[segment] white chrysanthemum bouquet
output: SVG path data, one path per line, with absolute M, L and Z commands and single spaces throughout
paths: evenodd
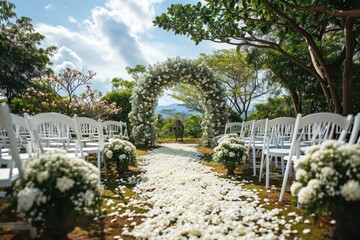
M 90 214 L 98 213 L 97 212 L 101 203 L 101 196 L 103 188 L 100 181 L 98 169 L 96 167 L 82 159 L 67 156 L 65 151 L 61 150 L 52 150 L 40 155 L 38 158 L 30 160 L 24 165 L 24 182 L 23 184 L 18 180 L 14 188 L 14 196 L 16 197 L 18 213 L 35 227 L 42 228 L 48 225 L 56 225 L 58 219 L 63 218 L 70 212 Z
M 223 165 L 227 170 L 227 175 L 233 175 L 237 164 L 242 164 L 246 162 L 247 156 L 247 149 L 243 140 L 240 139 L 237 134 L 228 134 L 221 137 L 218 141 L 218 146 L 214 148 L 213 160 Z
M 108 168 L 115 164 L 117 170 L 119 174 L 123 174 L 128 168 L 128 166 L 132 166 L 136 165 L 136 148 L 131 142 L 117 138 L 111 138 L 108 142 L 104 143 L 103 150 L 104 148 L 104 155 L 106 163 Z
M 295 168 L 296 180 L 291 187 L 291 193 L 297 198 L 298 202 L 306 207 L 309 212 L 314 213 L 320 213 L 327 208 L 330 202 L 335 200 L 339 203 L 360 202 L 360 145 L 352 145 L 337 141 L 329 140 L 320 145 L 312 147 L 306 151 L 306 156 L 295 162 Z

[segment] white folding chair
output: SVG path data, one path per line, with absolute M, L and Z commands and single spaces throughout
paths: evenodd
M 236 133 L 240 134 L 241 132 L 242 127 L 243 123 L 241 122 L 228 122 L 230 123 L 226 123 L 225 128 L 224 134 L 235 133 Z
M 333 113 L 315 113 L 303 117 L 299 113 L 296 119 L 291 144 L 288 155 L 283 158 L 287 161 L 285 172 L 283 178 L 282 188 L 280 194 L 279 201 L 283 201 L 288 178 L 290 171 L 291 171 L 293 162 L 300 158 L 302 156 L 302 152 L 305 151 L 308 146 L 320 144 L 325 141 L 332 139 L 341 141 L 345 139 L 348 130 L 352 120 L 353 115 L 349 115 L 346 117 Z M 341 133 L 336 132 L 341 128 Z
M 267 127 L 268 119 L 262 119 L 264 120 L 260 120 L 253 123 L 250 136 L 248 145 L 249 147 L 249 151 L 251 151 L 252 155 L 253 172 L 253 176 L 256 176 L 256 168 L 260 168 L 260 164 L 257 164 L 256 160 L 256 156 L 258 151 L 263 149 L 264 143 L 265 132 L 267 131 Z
M 121 129 L 121 138 L 125 140 L 128 140 L 129 139 L 127 127 L 127 123 L 125 122 L 120 121 Z
M 360 144 L 360 113 L 359 113 L 355 116 L 354 121 L 354 123 L 353 124 L 349 141 L 349 144 Z
M 84 117 L 79 117 L 75 115 L 74 118 L 76 125 L 77 136 L 78 136 L 81 146 L 80 150 L 82 155 L 87 154 L 96 154 L 97 158 L 97 166 L 99 170 L 99 177 L 101 172 L 101 156 L 103 141 L 104 143 L 103 136 L 103 127 L 101 122 L 95 120 L 90 118 Z
M 279 117 L 281 118 L 276 118 L 268 121 L 267 128 L 265 135 L 264 144 L 263 143 L 264 148 L 262 152 L 260 168 L 259 177 L 259 182 L 261 182 L 262 174 L 263 167 L 265 162 L 266 176 L 266 188 L 269 188 L 270 168 L 270 162 L 272 158 L 275 158 L 275 163 L 277 163 L 277 158 L 280 157 L 281 159 L 281 169 L 283 175 L 284 167 L 284 159 L 283 161 L 284 153 L 288 154 L 289 149 L 290 145 L 290 141 L 295 123 L 295 118 L 287 117 Z M 277 167 L 277 164 L 274 166 Z
M 26 120 L 22 117 L 14 114 L 10 114 L 10 117 L 15 130 L 15 136 L 17 140 L 17 145 L 23 152 L 19 153 L 20 159 L 23 160 L 27 160 L 34 156 L 31 147 L 31 141 L 30 132 L 26 123 Z M 11 156 L 9 155 L 2 155 L 2 163 L 6 165 L 6 161 L 11 163 Z
M 33 148 L 39 148 L 33 151 L 41 152 L 55 148 L 60 148 L 66 150 L 70 156 L 79 157 L 84 157 L 81 150 L 81 143 L 76 130 L 77 128 L 76 123 L 74 119 L 66 115 L 58 113 L 48 112 L 50 113 L 41 113 L 31 117 L 25 116 L 31 133 L 33 143 Z
M 11 120 L 10 112 L 8 106 L 4 104 L 0 106 L 0 128 L 6 131 L 7 136 L 9 140 L 9 144 L 11 159 L 12 162 L 5 167 L 0 169 L 0 189 L 11 188 L 16 180 L 19 179 L 22 183 L 24 180 L 23 167 L 20 158 L 17 146 L 18 142 L 15 135 L 13 124 Z M 30 224 L 22 222 L 8 222 L 6 223 L 1 223 L 0 228 L 7 230 L 29 230 L 32 239 L 36 237 L 36 231 Z M 0 192 L 0 197 L 4 197 L 6 193 L 4 192 Z
M 107 121 L 101 122 L 102 126 L 103 126 L 104 134 L 103 133 L 104 140 L 111 138 L 117 137 L 118 138 L 122 138 L 122 130 L 123 126 L 121 123 L 121 122 L 109 120 L 110 121 Z

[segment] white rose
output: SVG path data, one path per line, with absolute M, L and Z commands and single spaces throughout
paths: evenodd
M 360 200 L 360 185 L 358 181 L 352 180 L 350 180 L 342 186 L 340 190 L 341 195 L 347 200 L 345 201 L 355 201 Z
M 62 192 L 63 192 L 73 187 L 74 183 L 75 182 L 71 179 L 65 176 L 64 177 L 58 178 L 57 177 L 56 184 L 56 188 L 57 188 Z
M 44 171 L 40 172 L 37 176 L 37 180 L 40 184 L 41 183 L 47 180 L 49 176 L 49 175 L 48 171 Z
M 35 188 L 25 188 L 18 192 L 17 198 L 18 202 L 17 203 L 17 211 L 20 212 L 26 212 L 33 206 L 34 202 L 38 196 L 42 194 L 42 193 L 39 189 Z
M 105 155 L 107 156 L 105 157 L 109 159 L 112 158 L 113 154 L 112 151 L 108 150 L 110 151 L 107 151 Z

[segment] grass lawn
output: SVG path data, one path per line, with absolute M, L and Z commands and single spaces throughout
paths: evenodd
M 103 176 L 103 182 L 105 187 L 104 194 L 104 200 L 101 209 L 101 215 L 97 218 L 81 216 L 77 218 L 77 228 L 67 236 L 71 239 L 77 240 L 94 239 L 135 239 L 124 234 L 128 231 L 131 231 L 134 225 L 141 223 L 143 217 L 140 215 L 146 211 L 142 208 L 131 207 L 127 206 L 128 201 L 136 194 L 132 190 L 136 183 L 122 183 L 115 171 L 110 171 L 106 180 L 104 171 Z M 307 216 L 303 210 L 297 208 L 295 202 L 292 201 L 289 193 L 287 192 L 283 203 L 278 202 L 281 186 L 281 179 L 270 180 L 272 187 L 268 190 L 264 188 L 264 183 L 258 183 L 257 177 L 252 177 L 252 169 L 237 169 L 236 174 L 232 179 L 240 185 L 245 188 L 251 189 L 259 194 L 262 199 L 265 209 L 279 208 L 281 216 L 289 221 L 296 221 L 292 215 L 294 212 L 303 217 L 306 223 L 302 222 L 292 226 L 293 231 L 297 231 L 290 239 L 298 238 L 296 239 L 330 239 L 331 229 L 330 219 L 325 217 L 320 218 L 315 222 L 312 216 Z M 221 166 L 211 161 L 211 157 L 212 149 L 200 146 L 198 149 L 203 155 L 202 164 L 212 167 L 213 171 L 225 174 L 225 169 Z M 7 202 L 0 199 L 0 222 L 16 219 Z M 24 231 L 0 232 L 0 239 L 26 239 L 28 233 Z M 135 167 L 130 167 L 124 178 L 135 176 L 141 172 Z M 137 149 L 137 156 L 140 157 L 148 153 L 148 149 Z M 184 139 L 184 143 L 199 143 L 199 139 Z M 127 212 L 133 212 L 138 214 L 138 216 L 130 217 L 121 215 Z M 167 139 L 158 142 L 160 143 L 169 142 L 174 142 Z M 303 233 L 304 229 L 310 229 L 310 233 Z M 49 239 L 40 235 L 40 239 Z

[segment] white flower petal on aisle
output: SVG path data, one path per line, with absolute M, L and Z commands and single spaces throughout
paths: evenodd
M 263 239 L 285 239 L 291 232 L 291 223 L 287 222 L 279 215 L 280 209 L 267 210 L 255 191 L 243 188 L 240 184 L 231 180 L 222 178 L 209 167 L 202 165 L 198 160 L 196 145 L 188 144 L 165 144 L 142 158 L 142 163 L 140 167 L 143 172 L 140 176 L 139 182 L 134 189 L 138 196 L 132 199 L 129 204 L 138 207 L 142 205 L 151 204 L 150 210 L 145 215 L 144 221 L 138 225 L 128 234 L 140 239 Z

